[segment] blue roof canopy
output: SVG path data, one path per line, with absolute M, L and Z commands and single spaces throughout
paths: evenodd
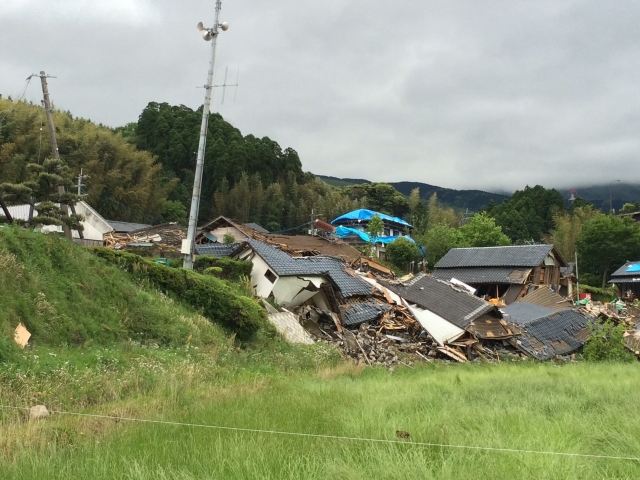
M 412 225 L 400 218 L 391 216 L 381 213 L 366 209 L 359 209 L 347 213 L 331 221 L 331 224 L 341 221 L 369 221 L 373 216 L 377 214 L 382 220 L 385 220 L 409 227 L 412 227 Z
M 640 263 L 636 263 L 631 265 L 624 271 L 629 272 L 640 272 Z

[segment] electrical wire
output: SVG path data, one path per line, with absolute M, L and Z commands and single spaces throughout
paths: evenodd
M 24 97 L 27 89 L 33 76 L 33 74 L 26 79 L 24 88 L 22 90 L 18 97 L 18 99 L 13 101 L 14 103 L 13 107 L 8 110 L 2 118 L 0 118 L 0 127 L 4 121 L 7 117 L 16 107 L 19 103 Z
M 392 444 L 455 449 L 460 449 L 507 453 L 531 454 L 600 459 L 635 461 L 640 461 L 640 457 L 614 456 L 609 455 L 589 454 L 535 450 L 478 446 L 422 442 L 370 438 L 296 432 L 236 427 L 155 420 L 106 415 L 79 413 L 53 410 L 49 413 L 82 417 L 97 418 L 121 421 L 127 421 L 152 424 L 233 431 L 247 433 L 281 435 L 313 438 Z M 6 405 L 0 405 L 1 409 L 31 410 L 27 407 L 18 407 Z

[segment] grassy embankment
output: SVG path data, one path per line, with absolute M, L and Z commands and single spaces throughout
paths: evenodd
M 337 354 L 322 346 L 303 348 L 282 343 L 266 325 L 263 311 L 255 302 L 239 293 L 242 289 L 219 279 L 146 263 L 136 256 L 120 256 L 112 260 L 118 267 L 63 239 L 5 227 L 0 229 L 0 404 L 19 406 L 46 405 L 51 409 L 75 410 L 107 405 L 112 411 L 150 414 L 163 410 L 167 401 L 181 395 L 205 395 L 233 385 L 262 384 L 264 380 L 285 371 L 302 370 L 337 361 Z M 48 445 L 66 445 L 79 431 L 74 423 L 62 429 L 34 429 L 24 423 L 22 413 L 0 409 L 0 462 L 12 457 L 23 448 L 42 448 Z M 33 348 L 18 351 L 12 340 L 14 327 L 21 321 L 33 335 Z M 173 294 L 186 283 L 190 284 L 189 296 Z

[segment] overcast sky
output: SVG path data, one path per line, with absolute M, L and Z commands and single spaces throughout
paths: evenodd
M 624 179 L 631 183 L 640 183 L 640 3 L 636 0 L 502 0 L 329 0 L 312 2 L 296 0 L 224 0 L 221 18 L 232 26 L 218 38 L 217 83 L 221 83 L 225 67 L 229 66 L 231 83 L 240 69 L 237 99 L 228 90 L 225 105 L 220 105 L 220 89 L 215 89 L 214 108 L 246 135 L 266 136 L 299 152 L 304 169 L 318 174 L 369 179 L 373 181 L 418 181 L 447 187 L 510 191 L 530 185 L 565 188 Z M 212 25 L 216 0 L 0 0 L 0 94 L 17 96 L 27 75 L 43 70 L 58 78 L 50 80 L 50 92 L 56 107 L 113 127 L 135 121 L 150 100 L 196 108 L 201 102 L 211 49 L 194 28 L 199 21 Z M 32 81 L 25 98 L 37 102 L 42 98 L 39 83 Z

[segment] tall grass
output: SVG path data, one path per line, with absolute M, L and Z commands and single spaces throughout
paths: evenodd
M 151 412 L 145 417 L 191 423 L 366 438 L 396 439 L 395 430 L 409 431 L 412 441 L 420 442 L 633 457 L 640 456 L 639 421 L 634 411 L 640 389 L 637 365 L 605 364 L 581 364 L 558 367 L 551 364 L 504 364 L 500 366 L 457 366 L 439 365 L 388 372 L 384 370 L 347 368 L 336 374 L 329 370 L 313 375 L 291 375 L 268 383 L 258 376 L 245 388 L 222 388 L 198 395 L 198 390 L 178 392 L 165 398 L 165 410 Z M 252 478 L 259 479 L 430 479 L 541 479 L 640 478 L 640 463 L 634 461 L 471 450 L 358 441 L 217 430 L 194 427 L 142 424 L 99 420 L 101 427 L 110 431 L 105 436 L 88 436 L 97 425 L 86 425 L 87 431 L 70 442 L 73 446 L 59 442 L 39 450 L 29 450 L 0 467 L 1 479 L 121 478 L 150 479 Z M 56 418 L 37 426 L 44 430 L 62 429 L 78 419 Z

